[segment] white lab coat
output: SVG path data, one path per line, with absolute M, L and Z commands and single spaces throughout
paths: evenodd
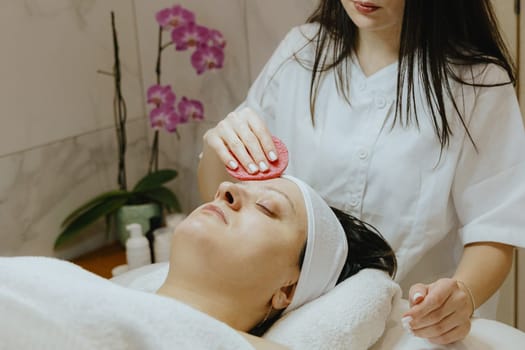
M 289 149 L 290 157 L 287 172 L 304 180 L 320 193 L 328 203 L 368 222 L 380 231 L 396 252 L 399 265 L 397 277 L 406 293 L 413 282 L 433 282 L 436 278 L 452 275 L 461 256 L 463 244 L 484 241 L 494 241 L 525 247 L 525 135 L 520 111 L 512 84 L 487 88 L 463 86 L 452 81 L 452 88 L 476 146 L 476 150 L 466 134 L 451 104 L 447 100 L 447 110 L 453 135 L 447 148 L 441 151 L 423 95 L 416 93 L 419 128 L 413 123 L 408 127 L 392 125 L 395 110 L 397 63 L 388 66 L 368 77 L 363 74 L 356 59 L 348 60 L 348 73 L 350 77 L 350 104 L 337 92 L 335 72 L 328 73 L 322 82 L 316 107 L 315 126 L 312 127 L 309 100 L 311 72 L 308 68 L 314 52 L 305 37 L 311 37 L 318 27 L 314 23 L 292 29 L 279 46 L 251 88 L 246 99 L 238 108 L 251 107 L 263 117 L 272 133 L 283 140 Z M 508 82 L 506 71 L 494 65 L 474 67 L 473 77 L 466 68 L 458 68 L 458 73 L 479 83 Z M 482 316 L 494 316 L 494 309 Z

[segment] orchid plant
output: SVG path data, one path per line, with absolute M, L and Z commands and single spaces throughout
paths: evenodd
M 171 85 L 161 85 L 161 71 L 162 55 L 165 49 L 173 45 L 176 51 L 192 50 L 190 63 L 199 76 L 207 71 L 219 69 L 223 67 L 225 41 L 221 32 L 197 24 L 194 13 L 178 5 L 160 10 L 155 16 L 159 26 L 156 69 L 156 83 L 147 89 L 147 103 L 152 106 L 149 115 L 150 124 L 155 131 L 147 174 L 136 183 L 131 189 L 127 188 L 125 158 L 126 148 L 126 105 L 121 92 L 121 74 L 118 41 L 113 11 L 111 15 L 115 62 L 112 72 L 100 72 L 113 77 L 115 82 L 114 116 L 118 147 L 118 181 L 119 189 L 103 193 L 85 203 L 68 215 L 61 225 L 61 231 L 55 242 L 55 249 L 101 218 L 106 218 L 106 233 L 108 233 L 118 210 L 127 205 L 139 205 L 152 202 L 157 204 L 169 211 L 180 211 L 180 205 L 173 191 L 163 185 L 177 177 L 177 172 L 172 169 L 158 169 L 159 132 L 163 129 L 178 136 L 177 127 L 190 121 L 204 120 L 204 107 L 201 101 L 185 97 L 177 99 Z M 163 37 L 165 32 L 170 32 L 170 40 L 164 42 Z
M 147 89 L 147 103 L 152 106 L 149 114 L 150 126 L 155 129 L 149 165 L 149 172 L 158 170 L 159 132 L 163 129 L 178 136 L 177 127 L 190 121 L 199 121 L 204 119 L 204 107 L 202 102 L 196 99 L 192 99 L 184 96 L 178 101 L 171 85 L 162 85 L 161 74 L 162 55 L 165 49 L 173 45 L 176 51 L 192 50 L 191 64 L 198 76 L 206 72 L 222 68 L 224 60 L 224 50 L 226 42 L 220 31 L 197 24 L 195 14 L 189 10 L 179 5 L 160 10 L 155 16 L 159 26 L 156 68 L 156 83 Z M 170 39 L 165 43 L 163 37 L 165 32 L 170 33 Z

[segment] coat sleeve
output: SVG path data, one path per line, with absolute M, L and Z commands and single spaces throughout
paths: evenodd
M 457 165 L 452 192 L 454 202 L 461 225 L 459 234 L 463 244 L 486 241 L 503 243 L 516 246 L 525 247 L 525 135 L 523 122 L 515 92 L 511 83 L 502 86 L 492 87 L 479 87 L 475 102 L 468 125 L 475 146 L 469 138 L 465 137 L 461 153 Z M 494 65 L 489 65 L 484 72 L 482 83 L 487 84 L 509 80 L 506 72 Z

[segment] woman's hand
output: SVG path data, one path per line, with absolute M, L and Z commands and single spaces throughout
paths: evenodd
M 431 342 L 437 344 L 449 344 L 461 340 L 467 336 L 470 330 L 471 326 L 470 318 L 473 312 L 474 305 L 469 291 L 464 284 L 453 279 L 445 278 L 428 285 L 420 284 L 416 284 L 411 287 L 409 294 L 409 298 L 411 306 L 410 310 L 403 315 L 403 321 L 407 323 L 415 336 L 426 338 Z
M 237 159 L 241 164 L 249 173 L 254 174 L 260 171 L 265 172 L 269 170 L 268 160 L 273 161 L 277 159 L 277 153 L 271 135 L 263 121 L 254 111 L 249 108 L 245 108 L 240 111 L 231 113 L 215 127 L 207 131 L 204 136 L 204 142 L 215 151 L 222 162 L 233 171 L 239 166 Z

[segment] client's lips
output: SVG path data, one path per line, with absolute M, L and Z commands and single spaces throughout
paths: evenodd
M 368 14 L 373 12 L 379 9 L 380 7 L 371 2 L 363 1 L 358 1 L 354 0 L 353 2 L 356 9 L 360 12 L 364 14 Z
M 204 210 L 212 212 L 220 217 L 225 224 L 227 224 L 228 223 L 225 215 L 222 209 L 219 208 L 219 207 L 212 204 L 208 204 L 203 207 L 202 210 Z

